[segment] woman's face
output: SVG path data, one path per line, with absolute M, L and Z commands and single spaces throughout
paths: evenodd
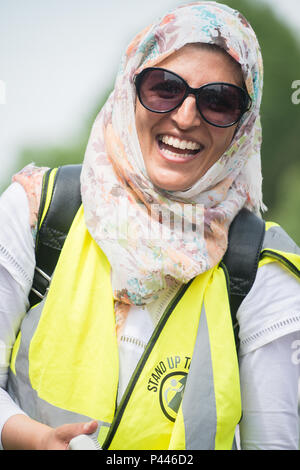
M 222 128 L 214 127 L 203 120 L 197 109 L 194 95 L 189 95 L 179 108 L 165 114 L 160 114 L 149 111 L 143 107 L 137 97 L 136 106 L 136 127 L 147 173 L 153 184 L 163 189 L 171 191 L 185 190 L 189 188 L 204 175 L 207 171 L 222 155 L 231 143 L 236 127 Z M 241 73 L 236 64 L 222 52 L 211 51 L 194 45 L 187 45 L 161 62 L 156 65 L 177 73 L 192 87 L 196 88 L 210 82 L 226 82 L 241 86 Z M 181 156 L 183 151 L 178 148 L 180 144 L 184 147 L 191 142 L 198 152 L 185 150 L 185 157 Z

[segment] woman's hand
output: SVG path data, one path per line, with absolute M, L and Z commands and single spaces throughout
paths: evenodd
M 3 448 L 9 450 L 68 450 L 70 440 L 80 434 L 90 434 L 96 431 L 98 423 L 95 421 L 67 424 L 62 425 L 56 428 L 51 427 L 38 422 L 24 415 L 15 415 L 8 419 L 3 428 L 1 437 Z
M 75 437 L 81 434 L 90 434 L 96 431 L 98 425 L 97 421 L 92 421 L 87 423 L 77 423 L 67 424 L 60 426 L 56 428 L 50 428 L 41 441 L 41 448 L 45 450 L 68 450 L 70 441 Z

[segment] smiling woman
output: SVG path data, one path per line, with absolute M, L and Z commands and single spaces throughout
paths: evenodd
M 260 111 L 263 83 L 262 57 L 256 35 L 244 16 L 225 5 L 207 0 L 179 6 L 137 35 L 126 50 L 112 93 L 94 122 L 82 166 L 80 180 L 72 177 L 74 166 L 55 169 L 28 167 L 22 170 L 0 200 L 0 343 L 6 376 L 0 383 L 0 432 L 4 449 L 72 449 L 87 441 L 87 448 L 117 450 L 160 449 L 214 450 L 235 448 L 236 428 L 240 425 L 241 449 L 296 449 L 298 445 L 298 393 L 299 365 L 291 360 L 291 348 L 300 338 L 300 250 L 279 225 L 262 221 L 262 181 L 260 155 L 261 134 Z M 228 258 L 233 264 L 238 289 L 227 272 Z M 33 276 L 41 281 L 44 292 L 31 289 Z M 235 312 L 232 293 L 238 299 L 237 322 L 233 320 Z M 66 218 L 73 222 L 64 239 Z M 38 296 L 28 309 L 28 294 L 31 301 L 34 290 Z M 73 221 L 73 201 L 80 206 Z M 57 264 L 53 256 L 62 248 Z M 259 237 L 254 237 L 259 226 Z

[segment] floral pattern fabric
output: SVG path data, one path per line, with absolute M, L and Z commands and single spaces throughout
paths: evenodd
M 261 164 L 260 157 L 261 129 L 259 112 L 263 85 L 263 67 L 260 49 L 255 33 L 245 18 L 238 12 L 225 5 L 214 2 L 200 1 L 178 7 L 135 37 L 124 54 L 113 92 L 95 120 L 86 150 L 81 178 L 81 188 L 86 224 L 90 233 L 106 255 L 112 267 L 112 283 L 115 301 L 140 305 L 153 301 L 167 285 L 168 276 L 184 283 L 214 266 L 220 261 L 226 251 L 228 230 L 231 222 L 240 209 L 245 206 L 258 214 L 263 210 Z M 146 172 L 135 125 L 135 107 L 136 95 L 133 79 L 144 67 L 155 66 L 161 61 L 188 43 L 196 42 L 215 44 L 222 48 L 240 64 L 247 89 L 253 103 L 251 109 L 243 116 L 230 146 L 216 163 L 187 191 L 172 192 L 160 190 L 153 185 Z M 182 232 L 176 223 L 167 226 L 152 208 L 154 206 L 167 215 L 167 220 L 177 220 L 182 216 L 187 229 Z M 194 206 L 204 209 L 196 220 L 193 211 Z M 159 236 L 149 238 L 149 224 Z M 197 221 L 198 231 L 193 230 Z M 163 229 L 166 236 L 160 235 Z
M 13 176 L 12 181 L 21 184 L 26 192 L 29 204 L 30 225 L 34 238 L 36 233 L 37 228 L 37 224 L 38 214 L 40 205 L 42 186 L 42 184 L 44 173 L 50 168 L 46 167 L 37 167 L 33 164 L 29 164 L 19 172 Z

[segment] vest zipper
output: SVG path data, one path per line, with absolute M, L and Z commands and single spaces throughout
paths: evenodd
M 228 295 L 229 297 L 231 293 L 230 288 L 230 280 L 228 271 L 226 266 L 224 262 L 222 260 L 219 264 L 219 266 L 223 269 L 226 281 L 227 291 L 228 291 Z
M 146 362 L 149 357 L 158 338 L 172 312 L 185 293 L 188 288 L 191 284 L 193 279 L 181 287 L 175 296 L 171 301 L 162 316 L 152 335 L 142 356 L 135 369 L 123 396 L 105 441 L 102 446 L 102 450 L 107 450 L 111 443 L 116 432 L 127 405 L 131 395 Z

